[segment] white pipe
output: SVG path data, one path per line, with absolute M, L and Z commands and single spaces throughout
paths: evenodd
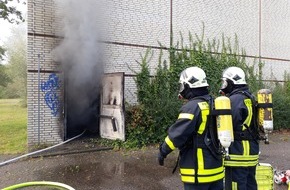
M 41 89 L 40 80 L 40 55 L 38 52 L 38 145 L 40 145 L 40 87 Z
M 44 149 L 38 150 L 34 152 L 29 153 L 15 158 L 5 161 L 0 163 L 0 167 L 5 165 L 9 163 L 11 163 L 20 159 L 23 158 L 33 155 L 38 153 L 43 152 L 47 150 L 49 150 L 64 144 L 69 142 L 81 136 L 85 133 L 86 130 L 85 129 L 82 133 L 76 136 L 61 143 L 54 145 L 50 147 L 48 147 Z

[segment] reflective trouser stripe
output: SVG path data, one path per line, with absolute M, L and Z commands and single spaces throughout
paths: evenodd
M 229 160 L 225 161 L 225 166 L 238 167 L 245 167 L 256 166 L 258 164 L 258 160 L 252 161 L 234 161 Z
M 178 119 L 186 119 L 193 120 L 194 116 L 194 114 L 184 113 L 180 113 L 178 117 Z
M 168 145 L 171 150 L 174 150 L 176 148 L 173 143 L 169 138 L 168 135 L 165 139 L 166 144 Z
M 247 161 L 251 161 L 258 160 L 259 156 L 257 155 L 250 155 L 246 156 L 242 155 L 230 155 L 232 154 L 229 155 L 231 160 L 236 160 Z
M 237 186 L 237 182 L 232 182 L 232 190 L 238 190 Z
M 220 173 L 224 171 L 224 167 L 222 165 L 221 167 L 212 169 L 206 169 L 200 170 L 199 168 L 198 172 L 198 175 L 210 175 Z M 193 169 L 187 169 L 181 168 L 180 171 L 181 175 L 195 175 L 195 170 Z
M 213 182 L 224 178 L 224 172 L 214 175 L 208 176 L 197 177 L 199 178 L 197 178 L 199 183 L 204 183 Z M 187 176 L 181 175 L 181 178 L 182 182 L 189 183 L 195 183 L 195 176 Z
M 227 166 L 238 167 L 242 167 L 255 166 L 259 163 L 258 162 L 259 155 L 234 155 L 230 154 L 230 160 L 225 160 L 224 165 Z

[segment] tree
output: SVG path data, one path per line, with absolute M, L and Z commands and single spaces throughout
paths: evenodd
M 5 50 L 6 51 L 3 47 L 0 46 L 0 61 L 2 61 L 5 54 Z
M 18 9 L 14 6 L 15 4 L 15 2 L 24 4 L 24 5 L 26 4 L 26 0 L 0 0 L 0 19 L 2 19 L 6 20 L 11 23 L 14 23 L 18 24 L 25 21 L 25 20 L 21 12 L 22 11 L 16 10 Z M 5 50 L 4 48 L 0 46 L 0 61 L 4 59 L 3 58 L 5 55 Z
M 6 71 L 7 69 L 4 65 L 0 64 L 0 86 L 5 87 L 6 87 L 9 82 L 11 82 L 11 81 Z
M 14 2 L 26 4 L 26 0 L 0 0 L 0 19 L 2 19 L 6 20 L 11 23 L 14 23 L 19 24 L 20 22 L 24 22 L 25 20 L 21 12 L 14 6 L 12 5 L 16 4 Z M 3 58 L 5 55 L 5 50 L 0 44 L 0 61 L 4 59 Z
M 24 22 L 25 20 L 22 15 L 22 14 L 15 6 L 9 5 L 9 2 L 15 2 L 16 0 L 0 0 L 0 18 L 6 20 L 11 23 L 17 23 Z M 23 1 L 17 0 L 18 4 L 19 3 L 24 3 L 25 5 L 25 1 Z M 13 15 L 17 17 L 11 17 Z
M 7 40 L 4 45 L 6 50 L 7 60 L 8 63 L 5 65 L 7 68 L 7 73 L 8 77 L 12 80 L 8 84 L 6 88 L 6 92 L 7 98 L 20 98 L 26 101 L 26 97 L 27 97 L 26 93 L 27 75 L 26 52 L 26 28 L 24 24 L 22 24 L 12 29 L 12 34 Z

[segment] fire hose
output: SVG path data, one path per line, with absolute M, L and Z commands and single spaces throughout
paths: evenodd
M 57 182 L 43 181 L 34 181 L 32 182 L 27 182 L 10 186 L 2 189 L 3 190 L 11 190 L 20 189 L 25 187 L 38 186 L 55 188 L 63 190 L 75 190 L 74 188 L 68 185 L 61 183 Z
M 20 156 L 6 161 L 0 163 L 0 167 L 5 165 L 16 161 L 23 158 L 33 155 L 49 150 L 62 145 L 76 139 L 77 138 L 78 138 L 84 134 L 86 130 L 85 129 L 82 133 L 76 136 L 61 143 L 54 145 L 50 147 L 39 150 L 23 155 Z

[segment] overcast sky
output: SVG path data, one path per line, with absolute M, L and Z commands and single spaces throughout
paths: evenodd
M 12 24 L 5 20 L 1 19 L 0 20 L 0 45 L 3 45 L 3 43 L 11 34 L 11 28 L 16 27 L 18 26 L 16 24 Z M 11 5 L 18 7 L 16 8 L 21 11 L 24 17 L 25 16 L 26 18 L 27 12 L 27 5 L 23 5 L 22 3 L 17 3 L 17 1 L 11 2 L 8 4 Z

